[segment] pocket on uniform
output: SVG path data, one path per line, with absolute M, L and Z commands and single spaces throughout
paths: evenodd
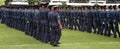
M 59 25 L 56 24 L 51 27 L 56 30 L 57 29 L 59 29 Z

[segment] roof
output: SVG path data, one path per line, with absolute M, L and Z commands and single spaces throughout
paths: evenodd
M 12 2 L 9 4 L 16 5 L 29 5 L 29 3 L 27 2 Z

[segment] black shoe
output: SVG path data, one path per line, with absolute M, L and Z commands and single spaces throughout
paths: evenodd
M 50 43 L 50 45 L 53 45 L 53 43 Z
M 59 47 L 59 45 L 57 44 L 51 44 L 55 47 Z
M 120 39 L 120 34 L 118 35 L 119 37 Z
M 62 44 L 59 42 L 57 42 L 57 44 Z
M 99 34 L 102 35 L 103 35 L 103 33 Z
M 114 35 L 114 38 L 116 38 L 118 37 Z
M 76 28 L 73 30 L 78 30 Z
M 106 36 L 111 37 L 111 35 L 109 34 Z
M 95 32 L 92 33 L 96 34 L 96 30 Z
M 104 36 L 107 36 L 107 34 L 104 34 Z
M 51 43 L 52 45 L 56 47 L 60 45 L 57 44 L 57 42 L 53 42 L 55 43 Z
M 45 42 L 47 44 L 50 42 Z

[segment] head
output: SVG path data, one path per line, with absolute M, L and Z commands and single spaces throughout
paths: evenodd
M 81 10 L 84 10 L 84 7 L 82 5 Z
M 61 8 L 60 6 L 59 10 L 63 10 L 62 6 Z
M 41 3 L 41 8 L 44 9 L 46 7 L 42 4 Z
M 54 7 L 54 11 L 58 12 L 59 10 L 59 8 L 58 7 Z
M 74 8 L 73 6 L 73 10 L 76 10 L 75 6 Z
M 20 10 L 22 10 L 21 6 L 19 9 Z
M 86 10 L 88 10 L 88 6 L 87 6 L 83 8 Z
M 116 5 L 115 6 L 114 4 L 113 9 L 116 10 Z
M 46 4 L 42 4 L 42 8 L 48 8 L 49 4 L 50 3 L 44 3 Z
M 32 6 L 30 6 L 29 9 L 32 10 L 35 8 Z
M 39 6 L 38 9 L 41 10 L 42 8 L 42 6 Z
M 90 10 L 91 10 L 90 6 L 88 6 L 87 9 Z
M 49 10 L 53 11 L 54 10 L 53 6 L 49 6 L 49 8 L 48 6 Z
M 100 11 L 101 7 L 101 6 L 99 6 L 98 8 Z
M 69 7 L 67 7 L 67 10 L 69 10 Z
M 93 10 L 93 7 L 91 6 L 88 8 L 91 10 Z
M 79 10 L 81 10 L 81 7 L 79 7 Z
M 108 9 L 111 10 L 112 10 L 112 5 L 108 6 Z
M 97 6 L 92 7 L 95 9 L 93 10 L 97 10 Z
M 106 6 L 107 5 L 103 6 L 103 10 L 106 10 Z
M 120 5 L 118 7 L 120 10 Z
M 66 10 L 66 7 L 64 7 L 63 10 Z
M 78 8 L 80 7 L 76 7 L 76 10 L 80 9 Z

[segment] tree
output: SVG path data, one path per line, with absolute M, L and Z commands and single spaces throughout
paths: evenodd
M 62 2 L 62 6 L 61 4 L 62 7 L 67 7 L 67 6 L 66 2 Z
M 28 0 L 28 2 L 30 5 L 34 5 L 35 3 L 39 3 L 43 0 Z
M 5 0 L 5 5 L 7 5 L 11 2 L 13 1 L 11 0 Z
M 0 5 L 4 4 L 4 0 L 0 0 Z

